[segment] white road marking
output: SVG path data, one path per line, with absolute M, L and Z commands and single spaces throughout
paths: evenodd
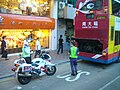
M 70 74 L 64 76 L 58 75 L 57 78 L 65 78 L 70 76 Z
M 17 87 L 18 90 L 22 89 L 22 87 L 18 86 Z
M 118 79 L 120 78 L 120 75 L 118 76 L 114 79 L 102 87 L 103 88 L 101 88 L 97 90 L 102 90 L 109 86 L 110 85 Z
M 32 88 L 35 89 L 33 88 L 37 88 L 37 86 L 33 86 Z
M 70 76 L 71 76 L 71 74 L 65 73 L 64 74 L 58 75 L 57 74 L 57 78 L 66 78 Z M 80 70 L 79 70 L 78 73 L 82 71 Z M 66 76 L 66 74 L 67 74 L 67 75 Z
M 90 73 L 85 71 L 84 71 L 82 72 L 81 72 L 77 74 L 75 79 L 71 79 L 71 77 L 68 77 L 64 80 L 71 82 L 78 80 L 82 74 L 89 75 L 90 75 Z
M 65 78 L 66 81 L 71 82 L 78 80 L 82 74 L 89 75 L 90 75 L 90 72 L 79 70 L 77 75 L 76 75 L 74 79 L 71 79 L 71 74 L 66 73 L 68 74 L 67 75 L 65 74 L 57 75 L 57 78 L 62 78 L 60 79 Z

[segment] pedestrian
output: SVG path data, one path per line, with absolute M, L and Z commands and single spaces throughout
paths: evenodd
M 30 17 L 32 9 L 31 7 L 26 7 L 26 11 L 27 15 L 29 15 Z
M 26 63 L 31 64 L 31 58 L 30 47 L 29 42 L 31 41 L 29 36 L 25 41 L 24 39 L 24 44 L 22 50 L 22 56 L 26 61 Z
M 57 53 L 58 55 L 61 49 L 61 53 L 63 53 L 63 42 L 62 35 L 60 35 L 59 41 L 59 45 Z
M 41 52 L 41 45 L 39 39 L 40 38 L 37 38 L 36 43 L 36 49 L 34 58 L 36 58 L 37 54 L 38 55 L 40 56 Z
M 73 76 L 77 75 L 77 63 L 78 55 L 77 55 L 79 52 L 77 47 L 75 47 L 75 43 L 73 42 L 70 43 L 71 45 L 69 53 L 70 51 L 70 57 L 69 55 L 71 69 L 72 73 L 70 74 Z
M 5 60 L 10 60 L 8 58 L 7 47 L 6 36 L 4 36 L 2 37 L 1 46 L 1 50 L 2 58 L 5 58 Z
M 70 49 L 70 39 L 68 35 L 66 38 L 66 50 L 69 51 Z

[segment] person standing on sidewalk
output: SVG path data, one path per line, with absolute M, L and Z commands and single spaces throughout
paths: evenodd
M 57 53 L 58 55 L 61 49 L 61 53 L 63 53 L 63 42 L 62 35 L 60 35 L 59 41 L 59 45 Z
M 6 47 L 7 48 L 6 36 L 4 36 L 2 37 L 1 50 L 2 58 L 5 58 L 5 60 L 9 60 L 7 56 L 8 55 L 7 51 Z
M 77 75 L 77 63 L 78 55 L 77 55 L 79 52 L 77 47 L 75 47 L 75 43 L 73 42 L 71 42 L 70 53 L 70 57 L 69 55 L 71 69 L 72 73 L 70 74 L 73 76 Z
M 40 55 L 41 51 L 41 45 L 39 39 L 40 38 L 37 38 L 36 43 L 36 49 L 34 58 L 36 58 L 37 55 Z

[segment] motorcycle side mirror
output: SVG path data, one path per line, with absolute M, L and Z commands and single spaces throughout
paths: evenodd
M 42 53 L 45 53 L 45 51 L 42 51 Z
M 46 50 L 48 47 L 45 47 Z

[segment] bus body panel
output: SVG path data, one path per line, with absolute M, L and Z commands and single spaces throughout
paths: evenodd
M 112 58 L 108 60 L 96 59 L 86 57 L 82 56 L 79 56 L 79 60 L 80 59 L 88 61 L 97 62 L 98 63 L 109 64 L 117 60 L 118 58 L 118 56 Z
M 90 61 L 101 63 L 108 64 L 113 62 L 117 60 L 118 58 L 118 52 L 111 54 L 109 54 L 109 55 L 105 57 L 99 54 L 94 55 L 96 54 L 92 54 L 80 52 L 79 57 L 79 59 Z
M 111 6 L 115 3 L 119 3 L 118 2 L 111 0 L 78 0 L 76 6 L 76 15 L 74 20 L 75 24 L 74 33 L 74 39 L 75 39 L 77 43 L 77 47 L 79 48 L 80 55 L 79 53 L 79 59 L 81 59 L 95 62 L 107 64 L 111 63 L 119 59 L 118 58 L 118 57 L 120 49 L 120 39 L 119 42 L 117 41 L 116 32 L 119 33 L 116 31 L 120 31 L 120 28 L 116 25 L 120 25 L 120 18 L 113 15 L 112 13 L 113 13 L 112 9 L 115 7 Z M 105 56 L 104 57 L 103 52 L 105 52 Z M 120 36 L 120 32 L 119 35 L 117 36 Z M 100 2 L 100 6 L 99 4 Z M 100 7 L 101 6 L 103 7 Z

